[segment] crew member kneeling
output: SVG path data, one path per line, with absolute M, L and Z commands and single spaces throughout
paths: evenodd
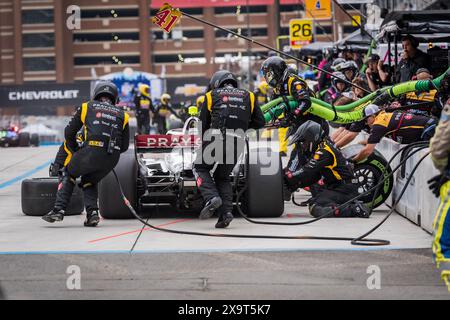
M 358 196 L 358 189 L 357 182 L 350 164 L 336 147 L 332 143 L 326 135 L 324 135 L 320 125 L 313 121 L 309 120 L 300 126 L 294 135 L 289 138 L 290 144 L 294 143 L 303 150 L 300 150 L 305 157 L 305 164 L 301 166 L 299 170 L 292 172 L 288 170 L 285 171 L 285 181 L 290 191 L 293 192 L 299 188 L 310 187 L 313 197 L 309 201 L 309 209 L 311 214 L 315 217 L 327 216 L 334 217 L 354 217 L 369 218 L 369 211 L 361 202 L 355 201 L 344 207 L 337 209 L 338 206 L 345 203 Z M 323 185 L 316 184 L 323 178 Z
M 44 220 L 51 223 L 63 220 L 65 211 L 69 203 L 75 184 L 76 179 L 81 176 L 81 186 L 83 190 L 85 206 L 87 215 L 84 225 L 90 227 L 95 227 L 99 224 L 98 201 L 98 193 L 97 184 L 103 178 L 115 167 L 119 160 L 120 154 L 128 149 L 129 143 L 129 136 L 128 115 L 120 108 L 115 106 L 118 96 L 118 90 L 114 84 L 107 82 L 101 82 L 94 87 L 93 101 L 83 104 L 77 110 L 75 114 L 65 129 L 65 138 L 64 147 L 68 156 L 65 163 L 53 210 L 43 217 Z M 84 127 L 83 147 L 77 150 L 77 132 Z
M 233 206 L 233 195 L 230 175 L 236 163 L 237 159 L 243 150 L 243 137 L 228 132 L 239 130 L 245 131 L 249 128 L 256 129 L 262 128 L 265 123 L 263 113 L 255 101 L 254 93 L 238 88 L 238 83 L 234 75 L 230 71 L 222 70 L 215 73 L 211 79 L 210 86 L 211 90 L 205 94 L 205 104 L 200 113 L 200 119 L 202 123 L 202 135 L 203 139 L 202 150 L 202 161 L 196 161 L 194 169 L 198 187 L 206 203 L 198 218 L 203 219 L 211 218 L 217 209 L 219 218 L 215 228 L 226 228 L 234 218 L 232 212 Z M 213 163 L 205 159 L 206 155 L 205 150 L 211 143 L 205 142 L 205 132 L 209 129 L 213 131 L 219 131 L 223 141 L 217 146 L 223 152 L 223 158 Z M 213 180 L 210 172 L 217 162 Z M 229 147 L 228 139 L 233 139 L 231 151 Z

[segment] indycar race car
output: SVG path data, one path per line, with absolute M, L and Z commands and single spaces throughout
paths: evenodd
M 193 163 L 201 144 L 201 140 L 194 129 L 189 129 L 198 118 L 188 118 L 182 130 L 173 130 L 164 135 L 136 135 L 134 147 L 122 155 L 118 164 L 115 169 L 125 194 L 131 204 L 139 213 L 148 208 L 163 205 L 170 205 L 179 211 L 200 212 L 203 206 L 203 201 L 197 186 L 193 171 Z M 282 182 L 283 178 L 281 160 L 279 153 L 265 147 L 254 147 L 250 142 L 251 147 L 241 156 L 231 175 L 235 197 L 235 202 L 239 202 L 248 217 L 278 217 L 283 214 L 284 206 Z M 111 173 L 99 183 L 99 203 L 101 215 L 107 219 L 125 219 L 134 217 L 122 200 L 119 188 L 112 172 Z M 260 174 L 267 165 L 274 169 L 270 174 Z M 237 195 L 247 185 L 246 190 L 238 200 Z M 260 195 L 271 195 L 266 197 Z
M 3 129 L 0 129 L 0 147 L 18 147 L 35 146 L 39 146 L 39 136 L 36 134 L 31 135 L 27 132 L 20 132 L 18 126 L 14 126 Z

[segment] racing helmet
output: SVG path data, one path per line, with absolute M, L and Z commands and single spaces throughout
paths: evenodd
M 163 104 L 168 104 L 170 102 L 171 98 L 171 96 L 167 93 L 165 93 L 161 95 L 160 100 Z
M 284 77 L 287 66 L 286 62 L 281 57 L 277 56 L 273 56 L 266 59 L 263 63 L 261 68 L 261 72 L 269 86 L 275 88 L 280 85 L 281 85 Z
M 116 104 L 118 101 L 118 90 L 115 84 L 111 82 L 106 81 L 102 81 L 102 82 L 97 83 L 94 88 L 92 96 L 94 101 L 95 100 L 99 100 L 101 96 L 106 96 L 110 98 L 113 104 Z
M 295 64 L 292 63 L 287 65 L 287 71 L 288 73 L 297 75 L 298 73 L 298 68 L 296 64 Z
M 238 82 L 234 74 L 227 70 L 219 70 L 213 75 L 210 81 L 209 88 L 211 90 L 221 88 L 225 86 L 225 84 L 230 84 L 234 87 L 237 88 L 238 86 Z
M 197 106 L 192 106 L 194 105 L 187 107 L 187 113 L 192 117 L 198 116 L 199 112 L 199 110 Z
M 316 122 L 309 120 L 304 123 L 297 129 L 295 133 L 288 138 L 288 145 L 299 144 L 302 151 L 306 154 L 310 154 L 315 151 L 317 147 L 322 140 L 324 135 L 324 132 L 321 126 Z
M 150 98 L 150 86 L 146 84 L 140 84 L 139 87 L 139 91 L 141 95 L 145 97 Z

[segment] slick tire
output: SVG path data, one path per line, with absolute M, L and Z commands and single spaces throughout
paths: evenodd
M 106 219 L 130 219 L 135 218 L 123 201 L 117 181 L 111 171 L 99 184 L 99 208 L 102 217 Z M 136 161 L 134 150 L 130 148 L 130 150 L 122 154 L 119 161 L 114 170 L 115 170 L 119 179 L 125 195 L 135 210 L 137 210 L 137 159 Z
M 283 186 L 282 187 L 283 179 L 281 158 L 278 152 L 274 152 L 270 149 L 262 149 L 250 150 L 249 157 L 249 163 L 247 182 L 247 189 L 243 196 L 242 203 L 244 212 L 247 216 L 252 218 L 261 217 L 280 217 L 284 211 Z M 270 159 L 269 164 L 265 166 L 261 160 Z
M 32 134 L 30 140 L 30 144 L 31 146 L 38 147 L 40 144 L 40 139 L 38 134 Z
M 30 139 L 31 141 L 30 134 L 27 132 L 21 132 L 23 133 L 19 133 L 19 147 L 26 147 L 30 146 Z
M 52 210 L 56 199 L 56 194 L 58 187 L 58 178 L 34 178 L 32 179 L 26 179 L 22 181 L 21 190 L 21 204 L 23 213 L 28 216 L 43 216 Z M 83 195 L 81 189 L 77 186 L 75 186 L 70 202 L 65 214 L 68 215 L 78 215 L 82 213 L 84 209 Z

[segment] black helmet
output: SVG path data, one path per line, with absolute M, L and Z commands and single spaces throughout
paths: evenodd
M 300 143 L 303 152 L 308 153 L 312 153 L 319 144 L 323 138 L 324 132 L 320 124 L 314 121 L 308 120 L 300 126 L 297 130 L 293 135 L 289 137 L 288 145 L 291 145 L 295 143 Z
M 285 72 L 287 68 L 286 62 L 281 57 L 277 56 L 273 56 L 266 59 L 263 63 L 261 69 L 262 74 L 267 82 L 270 86 L 275 88 L 282 82 Z
M 106 96 L 110 98 L 114 105 L 118 100 L 118 90 L 115 84 L 111 82 L 104 81 L 96 84 L 93 91 L 93 100 L 98 100 L 102 96 Z
M 208 89 L 212 90 L 223 87 L 226 84 L 230 84 L 234 87 L 236 88 L 238 87 L 238 83 L 236 78 L 230 71 L 226 70 L 218 70 L 212 77 L 210 81 L 209 87 Z

